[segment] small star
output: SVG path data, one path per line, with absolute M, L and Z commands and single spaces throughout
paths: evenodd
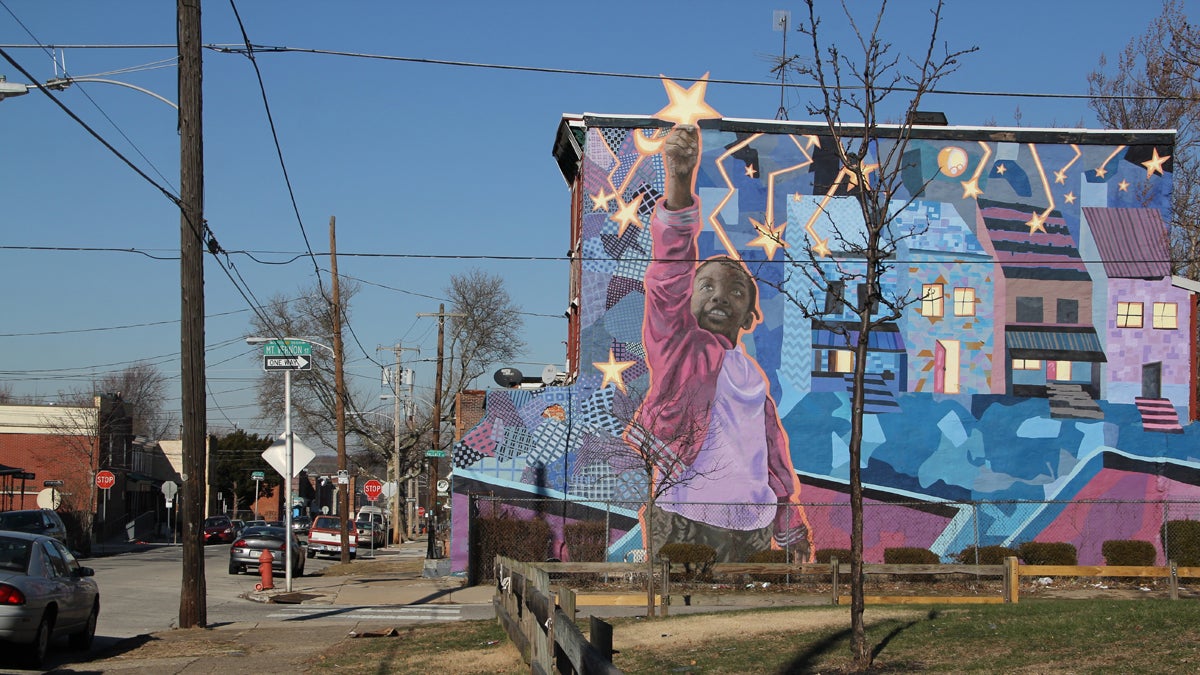
M 1065 170 L 1055 171 L 1054 174 L 1056 184 L 1065 184 L 1066 178 Z
M 786 227 L 786 223 L 782 224 L 777 228 L 771 226 L 769 222 L 765 225 L 752 218 L 748 219 L 758 234 L 756 238 L 748 242 L 747 246 L 757 246 L 762 248 L 767 259 L 772 260 L 778 248 L 786 248 L 790 246 L 782 238 L 783 232 Z
M 1102 166 L 1095 169 L 1095 174 L 1097 178 L 1105 178 L 1107 174 L 1107 170 Z
M 704 101 L 709 73 L 705 75 L 685 90 L 673 81 L 662 76 L 662 81 L 669 99 L 669 104 L 657 113 L 654 117 L 665 121 L 674 122 L 679 125 L 694 125 L 697 120 L 720 118 L 720 114 Z
M 1025 223 L 1030 229 L 1030 234 L 1032 234 L 1036 231 L 1040 231 L 1046 234 L 1046 230 L 1044 225 L 1045 221 L 1045 216 L 1041 214 L 1033 213 L 1030 220 Z
M 1118 185 L 1119 191 L 1127 191 L 1130 185 L 1126 180 L 1122 180 Z
M 630 225 L 634 225 L 641 226 L 641 222 L 637 213 L 643 195 L 639 194 L 631 201 L 626 203 L 617 198 L 620 206 L 616 214 L 613 214 L 612 219 L 619 225 L 618 236 L 622 236 Z
M 969 199 L 981 196 L 983 192 L 978 186 L 978 179 L 974 178 L 968 181 L 962 181 L 961 183 L 963 187 L 963 199 Z
M 803 200 L 803 196 L 798 192 L 792 194 L 792 200 L 796 202 L 800 202 Z
M 1006 165 L 997 163 L 995 166 L 996 173 L 1002 176 L 1006 173 L 1007 169 Z
M 629 368 L 636 364 L 636 361 L 623 361 L 619 362 L 615 360 L 615 356 L 610 348 L 610 354 L 607 362 L 593 362 L 593 365 L 603 373 L 603 378 L 600 388 L 603 389 L 611 383 L 623 392 L 627 392 L 622 373 Z
M 751 178 L 755 178 L 757 173 L 752 165 L 748 164 L 745 167 L 745 175 Z
M 607 212 L 610 201 L 616 197 L 616 193 L 608 194 L 605 190 L 601 189 L 597 195 L 590 196 L 593 202 L 593 209 L 597 211 L 602 211 Z
M 860 187 L 858 175 L 860 171 L 865 189 L 870 189 L 870 174 L 874 172 L 879 168 L 879 164 L 865 164 L 860 161 L 856 172 L 855 168 L 847 167 L 843 170 L 847 178 L 848 190 Z
M 821 257 L 827 257 L 831 255 L 831 252 L 828 246 L 828 239 L 822 239 L 818 237 L 814 237 L 814 242 L 811 248 L 814 254 Z
M 1160 156 L 1157 151 L 1157 148 L 1153 148 L 1151 159 L 1141 163 L 1147 170 L 1147 179 L 1156 173 L 1163 175 L 1164 171 L 1163 166 L 1172 156 Z
M 1076 196 L 1071 191 L 1064 196 L 1064 201 L 1069 204 L 1073 204 L 1076 200 Z
M 807 143 L 807 149 L 811 149 L 814 147 L 820 148 L 821 146 L 820 140 L 818 136 L 814 135 L 807 135 L 803 137 Z

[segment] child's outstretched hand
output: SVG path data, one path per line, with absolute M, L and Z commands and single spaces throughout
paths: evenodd
M 667 178 L 667 209 L 678 210 L 689 207 L 693 204 L 692 187 L 699 156 L 699 132 L 693 125 L 678 125 L 670 131 L 664 143 L 663 154 Z

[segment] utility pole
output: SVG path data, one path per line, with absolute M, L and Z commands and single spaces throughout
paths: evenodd
M 392 543 L 397 546 L 404 540 L 400 527 L 400 511 L 399 506 L 401 490 L 400 453 L 400 419 L 401 403 L 400 390 L 402 369 L 401 356 L 403 350 L 407 349 L 419 352 L 419 348 L 404 348 L 398 343 L 392 347 L 377 346 L 377 351 L 390 350 L 394 352 L 395 358 L 395 368 L 391 383 L 391 388 L 394 406 L 393 429 L 394 436 L 393 449 L 393 473 L 394 489 L 391 500 Z
M 178 124 L 180 138 L 181 280 L 181 386 L 183 490 L 179 511 L 183 514 L 182 578 L 178 623 L 180 629 L 206 626 L 206 585 L 201 528 L 205 487 L 206 425 L 203 264 L 205 223 L 203 213 L 202 53 L 201 28 L 201 0 L 177 0 L 178 78 L 179 99 Z
M 336 256 L 336 218 L 331 215 L 329 227 L 332 288 L 332 324 L 334 343 L 334 350 L 337 440 L 337 456 L 339 473 L 347 470 L 345 434 L 345 414 L 344 397 L 345 393 L 342 333 L 342 317 L 339 280 Z M 350 508 L 349 501 L 350 483 L 344 489 L 339 489 L 340 550 L 342 563 L 349 563 L 349 543 L 348 520 Z M 290 512 L 290 494 L 288 507 Z
M 440 438 L 443 371 L 444 329 L 446 316 L 465 317 L 465 314 L 446 314 L 443 302 L 437 314 L 417 313 L 418 317 L 437 316 L 438 320 L 437 358 L 433 407 L 432 450 L 440 450 Z M 438 472 L 440 457 L 435 456 L 430 458 L 430 470 L 428 482 L 428 500 L 427 523 L 428 537 L 427 558 L 437 558 L 441 555 L 436 550 L 436 527 L 440 513 L 437 497 Z

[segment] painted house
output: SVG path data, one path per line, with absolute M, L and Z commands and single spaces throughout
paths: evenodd
M 847 545 L 850 412 L 843 301 L 859 297 L 852 277 L 824 273 L 835 266 L 852 273 L 855 262 L 835 245 L 804 271 L 788 261 L 803 261 L 831 232 L 861 229 L 855 186 L 844 183 L 829 130 L 810 122 L 702 119 L 692 204 L 673 214 L 660 210 L 669 187 L 662 152 L 674 123 L 646 116 L 566 115 L 557 129 L 553 154 L 570 190 L 562 234 L 570 237 L 571 271 L 562 286 L 568 317 L 568 385 L 529 390 L 490 389 L 480 421 L 464 430 L 453 451 L 451 567 L 466 570 L 471 549 L 472 500 L 486 494 L 494 511 L 547 522 L 550 540 L 529 555 L 575 559 L 566 531 L 574 522 L 606 522 L 605 557 L 612 561 L 653 545 L 644 526 L 655 485 L 638 466 L 637 453 L 664 452 L 701 477 L 696 498 L 670 513 L 749 541 L 741 550 L 794 547 L 800 552 Z M 867 503 L 866 557 L 877 563 L 888 546 L 921 546 L 948 557 L 970 545 L 1013 544 L 1029 540 L 1072 542 L 1083 564 L 1099 563 L 1103 539 L 1140 538 L 1156 542 L 1164 513 L 1191 515 L 1178 504 L 1200 501 L 1200 426 L 1195 425 L 1197 285 L 1163 271 L 1164 251 L 1147 240 L 1169 213 L 1174 133 L 1157 131 L 913 127 L 893 229 L 906 237 L 881 285 L 884 293 L 916 299 L 899 319 L 871 336 L 868 370 L 874 394 L 864 419 L 862 472 Z M 685 300 L 712 258 L 729 259 L 721 269 L 745 269 L 754 283 L 753 312 L 732 339 L 705 337 L 697 309 L 689 323 Z M 720 419 L 693 401 L 728 397 L 734 371 L 750 393 L 737 414 Z M 1170 428 L 1149 424 L 1139 399 L 1165 400 L 1177 416 Z M 675 379 L 659 359 L 677 348 L 693 359 Z M 885 155 L 901 130 L 882 126 L 868 162 Z M 689 441 L 669 432 L 697 420 L 708 440 Z M 710 439 L 720 437 L 745 452 L 745 461 L 729 459 Z M 1142 328 L 1132 326 L 1140 302 Z M 793 298 L 810 300 L 807 314 Z

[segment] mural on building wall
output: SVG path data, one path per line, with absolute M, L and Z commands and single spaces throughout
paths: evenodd
M 866 558 L 878 562 L 887 546 L 920 546 L 949 556 L 974 543 L 1007 545 L 1034 540 L 1076 542 L 1081 564 L 1099 563 L 1102 539 L 1159 539 L 1163 500 L 1200 500 L 1200 446 L 1193 418 L 1195 300 L 1200 284 L 1171 276 L 1167 240 L 1173 150 L 1169 133 L 1014 131 L 1000 141 L 994 130 L 953 128 L 909 141 L 901 211 L 891 226 L 903 241 L 882 290 L 918 298 L 901 319 L 870 334 L 862 472 L 870 504 Z M 696 203 L 677 213 L 662 210 L 672 193 L 670 138 L 677 126 L 716 116 L 680 117 L 677 103 L 704 100 L 701 81 L 686 91 L 670 83 L 671 104 L 655 119 L 590 117 L 577 123 L 580 218 L 580 369 L 573 387 L 489 391 L 485 418 L 455 446 L 455 567 L 465 549 L 466 491 L 488 486 L 516 495 L 563 498 L 596 505 L 610 518 L 610 560 L 645 545 L 640 517 L 651 488 L 643 468 L 628 460 L 629 428 L 670 410 L 691 419 L 711 416 L 716 393 L 758 389 L 704 438 L 741 454 L 717 459 L 700 480 L 659 498 L 671 502 L 769 502 L 772 522 L 754 512 L 753 529 L 771 535 L 746 547 L 803 550 L 849 546 L 849 522 L 846 500 L 852 357 L 844 337 L 860 290 L 843 282 L 818 290 L 802 275 L 785 276 L 785 258 L 806 259 L 808 247 L 822 252 L 821 264 L 852 270 L 859 263 L 832 248 L 831 219 L 844 232 L 863 227 L 856 195 L 819 124 L 701 120 L 693 190 Z M 721 256 L 730 260 L 701 267 L 754 291 L 750 316 L 734 311 L 701 342 L 691 342 L 707 320 L 690 304 L 698 262 Z M 730 528 L 727 511 L 675 508 L 708 525 Z M 823 302 L 825 313 L 809 319 L 782 292 Z M 743 372 L 742 385 L 725 380 L 722 367 L 733 352 Z M 1122 500 L 1121 516 L 1099 516 L 1100 507 L 1086 500 Z M 670 358 L 690 343 L 689 366 L 672 377 Z M 703 444 L 676 444 L 682 454 L 703 453 Z M 868 166 L 892 141 L 881 137 Z M 748 434 L 749 414 L 765 435 Z M 788 450 L 768 467 L 775 447 Z M 550 555 L 569 558 L 561 543 Z

